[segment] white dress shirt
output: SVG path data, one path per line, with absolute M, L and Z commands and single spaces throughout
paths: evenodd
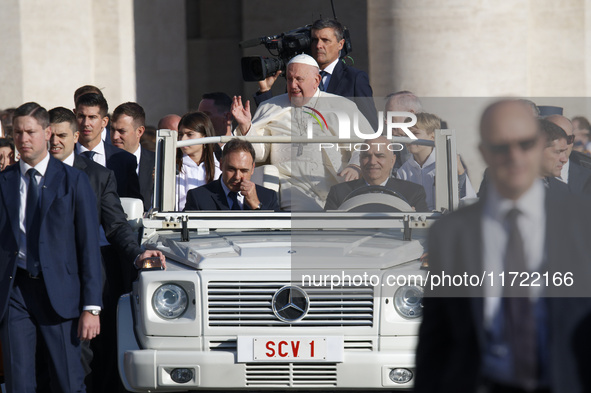
M 91 150 L 96 153 L 95 154 L 92 160 L 98 163 L 104 167 L 106 167 L 106 155 L 104 146 L 104 142 L 102 140 Z M 78 142 L 76 145 L 76 153 L 79 154 L 89 150 L 90 149 L 88 149 Z
M 26 172 L 30 169 L 33 168 L 39 172 L 37 176 L 39 191 L 39 198 L 41 198 L 44 185 L 45 175 L 50 157 L 48 152 L 45 157 L 34 167 L 29 165 L 24 160 L 20 160 L 19 163 L 21 173 L 19 191 L 20 195 L 19 214 L 19 227 L 20 233 L 19 252 L 17 262 L 18 267 L 26 270 L 26 253 L 27 247 L 26 224 L 26 203 L 29 184 L 30 179 Z
M 187 155 L 184 155 L 182 162 L 182 171 L 176 176 L 177 198 L 177 211 L 182 211 L 186 203 L 186 196 L 189 190 L 206 184 L 206 178 L 205 163 L 203 162 L 198 165 Z M 221 175 L 221 171 L 219 167 L 219 163 L 214 155 L 215 169 L 214 179 L 217 179 Z
M 136 167 L 136 173 L 139 177 L 139 167 L 141 155 L 141 145 L 139 145 L 137 149 L 133 154 L 135 155 L 136 159 L 137 166 Z
M 569 178 L 568 176 L 570 164 L 570 158 L 563 166 L 561 170 L 561 174 L 560 177 L 556 177 L 556 179 L 557 179 L 567 184 L 568 184 L 568 180 Z
M 545 188 L 541 180 L 536 180 L 532 187 L 515 202 L 500 196 L 493 183 L 489 183 L 482 221 L 483 267 L 487 274 L 493 272 L 495 285 L 491 286 L 489 280 L 485 286 L 485 323 L 489 326 L 500 305 L 500 298 L 503 290 L 500 279 L 499 274 L 505 271 L 505 286 L 512 277 L 504 269 L 504 258 L 508 240 L 507 213 L 514 207 L 520 210 L 521 214 L 517 217 L 517 222 L 524 244 L 524 251 L 526 259 L 526 265 L 530 272 L 536 271 L 542 266 L 544 255 L 544 242 L 546 230 Z M 533 297 L 540 293 L 532 293 Z
M 73 151 L 71 154 L 62 161 L 63 163 L 72 167 L 73 167 L 74 164 L 75 154 Z
M 324 91 L 326 91 L 330 82 L 331 77 L 337 64 L 340 59 L 338 58 L 335 60 L 322 70 L 320 71 L 324 71 L 326 73 L 322 79 L 322 82 L 324 87 Z

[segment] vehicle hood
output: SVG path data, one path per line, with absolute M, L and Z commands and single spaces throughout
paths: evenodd
M 181 242 L 179 232 L 158 233 L 148 243 L 150 248 L 156 247 L 164 252 L 168 259 L 195 269 L 300 269 L 332 269 L 336 267 L 344 269 L 385 269 L 416 260 L 425 252 L 424 239 L 403 240 L 400 231 L 350 230 L 299 230 L 285 231 L 251 231 L 231 232 L 213 231 L 207 234 L 195 236 L 187 242 Z

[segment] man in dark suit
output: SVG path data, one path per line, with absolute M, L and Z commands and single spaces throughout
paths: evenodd
M 279 210 L 277 192 L 252 183 L 250 179 L 254 170 L 255 152 L 251 142 L 237 139 L 232 139 L 223 149 L 221 164 L 222 174 L 219 179 L 189 191 L 187 195 L 187 200 L 184 211 L 199 210 Z
M 322 80 L 319 88 L 323 91 L 348 98 L 354 100 L 361 112 L 366 118 L 374 129 L 377 130 L 378 124 L 377 112 L 373 100 L 373 93 L 367 73 L 347 65 L 340 57 L 340 53 L 345 43 L 344 34 L 344 28 L 339 21 L 328 19 L 319 19 L 312 24 L 311 31 L 312 42 L 310 47 L 312 56 L 318 63 Z M 271 88 L 280 73 L 274 75 L 259 83 L 259 90 L 254 98 L 256 105 L 272 97 Z
M 551 122 L 545 119 L 539 119 L 540 130 L 545 144 L 542 154 L 541 171 L 541 176 L 547 178 L 560 178 L 561 172 L 565 164 L 568 160 L 567 151 L 568 151 L 567 142 L 567 135 L 562 128 Z
M 510 392 L 581 392 L 591 390 L 591 378 L 587 369 L 591 358 L 591 300 L 586 294 L 553 284 L 520 285 L 524 276 L 540 273 L 571 272 L 577 291 L 588 285 L 589 273 L 586 261 L 591 250 L 586 235 L 590 232 L 591 215 L 588 209 L 581 209 L 583 201 L 556 188 L 545 188 L 539 178 L 544 142 L 530 108 L 520 100 L 505 100 L 492 105 L 485 110 L 480 125 L 481 141 L 480 150 L 489 168 L 489 184 L 479 202 L 446 216 L 433 225 L 429 233 L 429 264 L 431 281 L 425 286 L 424 311 L 417 350 L 415 392 L 491 393 Z M 482 286 L 431 286 L 434 277 L 442 276 L 444 271 L 448 276 L 494 274 L 494 285 L 487 275 Z M 509 280 L 511 271 L 519 275 L 519 284 Z M 505 282 L 500 283 L 504 271 Z
M 137 237 L 128 223 L 119 198 L 116 191 L 116 184 L 114 172 L 83 156 L 74 154 L 75 145 L 80 134 L 76 129 L 76 117 L 69 109 L 59 107 L 49 110 L 50 124 L 52 135 L 50 141 L 50 152 L 55 158 L 86 173 L 89 179 L 97 200 L 96 206 L 98 215 L 98 222 L 104 228 L 107 239 L 112 244 L 117 246 L 123 253 L 130 263 L 152 256 L 162 256 L 162 252 L 153 250 L 143 251 L 138 242 Z
M 79 97 L 76 104 L 76 118 L 80 135 L 76 150 L 76 154 L 81 154 L 105 167 L 109 168 L 114 172 L 117 183 L 117 192 L 120 197 L 129 197 L 143 200 L 140 190 L 138 177 L 136 172 L 137 162 L 134 155 L 109 143 L 102 142 L 101 133 L 108 123 L 108 105 L 104 97 L 94 93 L 88 93 Z
M 566 133 L 567 139 L 567 159 L 558 178 L 568 185 L 569 190 L 576 194 L 582 194 L 591 198 L 591 169 L 585 166 L 585 161 L 582 162 L 579 157 L 582 155 L 586 159 L 590 158 L 579 152 L 573 151 L 574 141 L 574 127 L 571 121 L 567 118 L 561 115 L 551 115 L 545 118 L 545 119 L 559 127 Z
M 95 209 L 95 197 L 87 178 L 83 173 L 56 160 L 47 151 L 47 143 L 51 134 L 47 111 L 36 103 L 27 103 L 16 109 L 14 119 L 14 136 L 16 146 L 21 156 L 21 161 L 0 173 L 0 236 L 3 240 L 0 244 L 0 326 L 8 392 L 30 392 L 36 389 L 35 374 L 37 341 L 43 343 L 49 354 L 53 390 L 63 392 L 84 392 L 84 373 L 80 359 L 80 340 L 90 340 L 100 333 L 101 288 L 100 255 L 98 240 L 98 224 Z
M 142 250 L 138 243 L 138 239 L 127 220 L 116 191 L 115 177 L 112 171 L 80 155 L 75 155 L 74 150 L 79 134 L 76 128 L 76 118 L 72 111 L 62 107 L 57 107 L 49 111 L 50 126 L 52 134 L 50 141 L 50 153 L 57 159 L 86 173 L 97 199 L 96 209 L 99 223 L 103 228 L 107 241 L 118 249 L 123 258 L 112 258 L 103 261 L 107 279 L 103 292 L 104 312 L 100 315 L 103 329 L 101 337 L 93 343 L 92 348 L 94 355 L 91 378 L 87 378 L 87 384 L 93 384 L 93 391 L 105 391 L 118 385 L 116 362 L 116 308 L 119 297 L 130 285 L 136 271 L 131 264 L 135 262 L 138 269 L 140 261 L 148 257 L 159 257 L 164 263 L 164 255 L 158 250 Z M 126 263 L 128 269 L 116 265 L 120 260 Z M 91 361 L 85 358 L 85 365 Z M 111 375 L 106 371 L 112 371 Z
M 136 170 L 139 180 L 140 191 L 144 202 L 144 211 L 148 211 L 152 204 L 154 181 L 155 153 L 146 149 L 141 146 L 141 138 L 145 130 L 145 113 L 143 108 L 138 104 L 134 102 L 128 102 L 118 106 L 113 112 L 111 119 L 111 140 L 113 145 L 135 155 L 138 164 Z
M 393 152 L 386 147 L 391 143 L 384 137 L 380 137 L 373 140 L 368 140 L 364 142 L 369 145 L 369 149 L 360 153 L 360 165 L 362 178 L 332 186 L 329 192 L 324 209 L 327 210 L 335 210 L 345 201 L 347 196 L 356 190 L 369 186 L 383 186 L 401 195 L 409 205 L 419 212 L 428 211 L 425 189 L 422 186 L 411 182 L 391 177 L 392 168 L 394 167 L 396 158 Z
M 92 93 L 98 94 L 99 96 L 104 97 L 102 91 L 98 87 L 91 85 L 85 85 L 78 88 L 74 93 L 74 107 L 73 111 L 76 115 L 76 104 L 79 97 L 85 94 Z M 101 132 L 101 138 L 103 142 L 107 144 L 111 144 L 110 135 L 110 128 L 108 122 Z

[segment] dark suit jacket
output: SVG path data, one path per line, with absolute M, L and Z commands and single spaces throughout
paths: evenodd
M 583 194 L 587 196 L 591 196 L 591 170 L 583 166 L 577 162 L 570 160 L 569 166 L 568 181 L 568 186 L 571 191 L 576 194 Z
M 124 254 L 126 261 L 133 262 L 136 256 L 140 254 L 142 250 L 139 245 L 137 237 L 128 223 L 123 209 L 116 191 L 116 183 L 114 175 L 112 171 L 80 155 L 76 155 L 74 161 L 74 167 L 79 169 L 87 175 L 97 200 L 96 207 L 98 215 L 98 222 L 103 228 L 106 237 L 110 244 L 117 246 Z
M 377 130 L 378 124 L 378 119 L 373 97 L 373 92 L 369 82 L 369 78 L 366 72 L 347 65 L 341 60 L 337 62 L 330 79 L 329 84 L 326 88 L 326 92 L 352 99 L 357 105 L 360 111 L 366 118 L 373 128 Z M 255 95 L 254 100 L 257 106 L 264 101 L 272 98 L 272 92 L 269 91 L 264 93 Z
M 397 192 L 403 196 L 411 206 L 415 207 L 417 212 L 425 212 L 429 210 L 426 202 L 426 194 L 424 188 L 420 185 L 404 180 L 394 178 L 390 178 L 386 184 L 387 188 Z M 325 205 L 325 210 L 335 210 L 342 204 L 347 196 L 353 191 L 362 187 L 366 187 L 366 183 L 364 179 L 357 179 L 357 180 L 341 183 L 331 187 Z
M 152 205 L 152 200 L 154 184 L 154 178 L 153 173 L 155 165 L 155 153 L 142 147 L 139 165 L 139 171 L 138 173 L 140 190 L 144 204 L 144 211 L 148 211 Z
M 583 153 L 576 151 L 572 151 L 570 157 L 568 158 L 572 161 L 570 162 L 575 162 L 580 165 L 584 167 L 584 168 L 591 169 L 591 156 L 589 156 Z
M 433 289 L 427 283 L 425 290 L 423 321 L 420 328 L 416 359 L 415 392 L 424 393 L 428 392 L 473 393 L 482 382 L 481 356 L 485 341 L 484 310 L 484 299 L 480 287 Z M 591 390 L 591 374 L 588 369 L 591 359 L 591 300 L 588 296 L 579 298 L 554 296 L 545 298 L 547 308 L 550 358 L 549 362 L 552 388 L 553 392 L 582 392 Z M 555 267 L 564 272 L 572 271 L 578 290 L 589 283 L 588 263 L 590 250 L 588 238 L 590 232 L 591 216 L 589 210 L 581 207 L 589 204 L 577 196 L 552 187 L 546 191 L 546 215 L 545 266 L 550 270 Z M 463 208 L 440 219 L 429 229 L 429 261 L 431 277 L 444 271 L 448 274 L 482 274 L 482 219 L 485 203 L 482 199 L 476 204 Z
M 78 318 L 83 305 L 102 305 L 101 270 L 101 261 L 98 237 L 98 224 L 95 209 L 95 197 L 87 178 L 81 171 L 66 165 L 54 158 L 50 157 L 41 194 L 41 217 L 39 241 L 39 252 L 44 282 L 50 303 L 58 315 L 66 319 Z M 9 167 L 0 173 L 0 249 L 0 320 L 4 315 L 16 273 L 19 244 L 20 167 L 18 163 Z
M 221 184 L 221 175 L 220 178 L 205 185 L 190 190 L 188 191 L 184 211 L 199 210 L 230 210 L 227 199 Z M 270 210 L 279 211 L 279 206 L 277 194 L 275 191 L 256 185 L 256 190 L 258 198 L 262 205 L 261 210 Z M 244 203 L 244 210 L 250 210 L 248 205 Z
M 136 172 L 137 162 L 134 155 L 124 150 L 109 144 L 104 143 L 104 146 L 106 158 L 106 167 L 114 172 L 117 184 L 117 192 L 120 197 L 129 197 L 143 200 L 140 190 L 139 180 Z

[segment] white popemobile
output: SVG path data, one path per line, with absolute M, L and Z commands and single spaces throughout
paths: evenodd
M 452 130 L 436 130 L 435 147 L 437 154 L 436 199 L 438 212 L 416 213 L 404 202 L 384 189 L 353 197 L 334 212 L 277 212 L 255 211 L 175 212 L 175 159 L 177 147 L 184 144 L 228 142 L 227 136 L 178 142 L 175 131 L 158 130 L 154 209 L 146 218 L 132 217 L 142 227 L 144 247 L 162 250 L 166 257 L 167 269 L 151 268 L 147 262 L 131 292 L 120 299 L 118 310 L 118 346 L 120 374 L 126 389 L 136 392 L 217 390 L 388 390 L 413 388 L 414 354 L 422 309 L 422 280 L 426 273 L 421 268 L 428 226 L 446 210 L 453 210 L 458 203 L 457 182 L 455 139 Z M 258 184 L 277 190 L 277 177 L 269 166 L 257 168 Z M 306 139 L 267 137 L 240 137 L 254 142 L 311 143 Z M 383 211 L 361 212 L 359 208 L 368 205 L 384 207 Z M 324 138 L 313 143 L 358 142 Z M 406 138 L 391 138 L 395 142 L 411 142 Z

